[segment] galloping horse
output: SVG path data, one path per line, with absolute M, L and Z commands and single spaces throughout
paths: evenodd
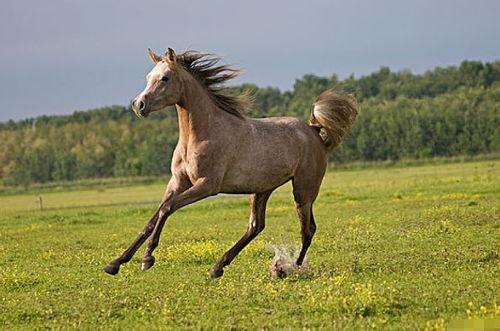
M 322 93 L 314 103 L 308 124 L 296 118 L 288 117 L 254 119 L 245 117 L 241 112 L 246 106 L 245 97 L 225 95 L 222 83 L 238 75 L 238 71 L 219 63 L 220 58 L 207 54 L 190 51 L 177 55 L 170 47 L 164 56 L 158 56 L 148 48 L 148 54 L 155 66 L 147 76 L 147 87 L 132 102 L 132 107 L 137 116 L 142 117 L 171 105 L 175 105 L 179 122 L 179 139 L 173 155 L 171 171 L 172 175 L 158 209 L 132 244 L 123 254 L 102 269 L 109 274 L 117 274 L 121 264 L 128 262 L 143 243 L 149 238 L 147 248 L 142 258 L 141 269 L 146 270 L 152 267 L 155 261 L 153 252 L 158 245 L 161 232 L 168 217 L 180 208 L 218 193 L 239 193 L 250 194 L 250 218 L 246 233 L 210 270 L 209 274 L 213 278 L 222 276 L 224 267 L 230 264 L 237 254 L 264 229 L 266 205 L 271 193 L 277 188 L 290 180 L 293 184 L 293 194 L 296 208 L 301 224 L 302 246 L 296 262 L 298 266 L 302 264 L 316 230 L 312 207 L 317 196 L 327 165 L 328 155 L 340 142 L 357 115 L 357 104 L 352 96 L 328 90 Z

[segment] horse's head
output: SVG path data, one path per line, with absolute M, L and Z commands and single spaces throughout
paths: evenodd
M 132 100 L 131 105 L 137 116 L 144 117 L 150 113 L 175 104 L 179 102 L 182 94 L 182 84 L 179 76 L 179 72 L 177 62 L 177 55 L 170 47 L 163 57 L 158 56 L 150 49 L 148 49 L 148 54 L 155 66 L 146 76 L 147 83 L 145 88 L 137 97 Z

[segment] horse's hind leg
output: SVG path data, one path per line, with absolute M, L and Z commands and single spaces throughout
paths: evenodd
M 316 226 L 313 214 L 312 207 L 318 193 L 321 181 L 306 180 L 305 179 L 299 180 L 294 178 L 293 183 L 293 191 L 296 210 L 300 220 L 301 224 L 302 247 L 296 262 L 297 265 L 302 265 L 308 249 L 311 244 L 314 235 L 316 231 Z
M 300 219 L 301 223 L 301 227 L 302 245 L 300 253 L 297 259 L 296 264 L 300 266 L 303 262 L 307 251 L 312 241 L 314 235 L 316 231 L 316 226 L 312 210 L 312 202 L 302 203 L 296 202 L 296 209 Z
M 273 190 L 271 190 L 266 192 L 252 195 L 250 201 L 251 213 L 247 230 L 241 239 L 229 250 L 225 253 L 219 261 L 211 268 L 209 273 L 211 278 L 216 278 L 223 275 L 223 268 L 231 263 L 234 258 L 238 255 L 240 251 L 252 241 L 265 227 L 265 214 L 267 202 Z

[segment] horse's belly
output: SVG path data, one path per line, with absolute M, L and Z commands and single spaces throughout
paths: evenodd
M 249 169 L 242 167 L 240 168 L 235 168 L 228 171 L 224 177 L 221 188 L 221 193 L 256 193 L 268 191 L 282 185 L 293 177 L 292 169 L 288 169 L 288 167 L 277 167 L 273 168 L 265 167 Z

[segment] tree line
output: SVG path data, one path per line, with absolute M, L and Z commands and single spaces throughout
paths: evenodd
M 331 155 L 331 160 L 338 163 L 362 160 L 395 160 L 403 158 L 421 158 L 499 152 L 500 145 L 500 61 L 485 63 L 477 61 L 464 61 L 460 65 L 434 69 L 418 75 L 405 71 L 393 72 L 385 66 L 375 73 L 358 78 L 352 76 L 340 81 L 336 75 L 324 77 L 309 74 L 296 81 L 291 91 L 282 91 L 274 87 L 261 88 L 252 84 L 244 84 L 230 88 L 228 93 L 250 92 L 254 97 L 254 102 L 247 115 L 252 117 L 295 116 L 307 120 L 314 99 L 326 88 L 341 89 L 355 95 L 360 104 L 360 114 L 343 144 Z M 88 111 L 79 111 L 71 115 L 49 116 L 0 123 L 0 174 L 3 184 L 10 185 L 99 177 L 161 175 L 169 172 L 171 155 L 177 140 L 177 123 L 175 111 L 171 109 L 152 115 L 147 119 L 137 119 L 129 107 L 111 106 Z

